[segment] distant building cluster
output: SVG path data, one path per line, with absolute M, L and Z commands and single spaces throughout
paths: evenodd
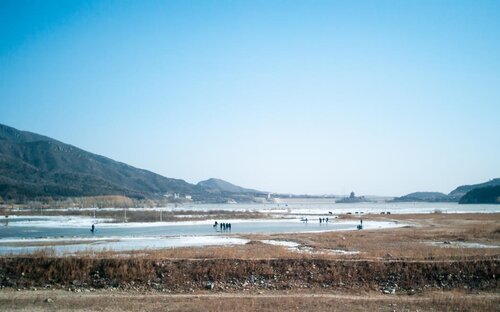
M 182 196 L 181 194 L 177 193 L 168 193 L 163 195 L 165 196 L 164 197 L 173 199 L 174 200 L 179 200 L 183 199 L 188 201 L 192 201 L 192 196 L 187 194 L 187 195 Z

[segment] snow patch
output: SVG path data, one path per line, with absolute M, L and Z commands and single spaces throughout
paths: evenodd
M 261 240 L 261 242 L 266 244 L 278 246 L 282 246 L 292 248 L 296 248 L 300 246 L 300 244 L 295 242 L 289 241 L 270 240 Z
M 481 248 L 487 249 L 500 248 L 500 246 L 498 245 L 490 245 L 478 243 L 470 242 L 450 241 L 446 241 L 442 242 L 427 242 L 427 244 L 440 247 L 447 248 L 478 248 L 483 249 Z
M 232 245 L 240 245 L 248 243 L 250 240 L 235 237 L 219 236 L 183 236 L 179 237 L 134 237 L 111 239 L 112 238 L 100 239 L 94 239 L 90 240 L 86 243 L 80 244 L 71 244 L 47 246 L 0 246 L 0 254 L 25 254 L 48 249 L 53 250 L 57 255 L 70 254 L 78 252 L 95 252 L 111 250 L 112 251 L 126 251 L 150 249 L 178 248 L 183 247 L 198 247 L 209 246 Z M 46 243 L 55 242 L 59 243 L 68 242 L 72 240 L 65 240 L 61 239 L 53 240 L 46 239 Z M 20 242 L 29 242 L 29 240 L 17 240 Z M 74 241 L 82 240 L 74 238 Z M 30 240 L 36 243 L 38 240 Z M 14 240 L 8 240 L 11 242 Z

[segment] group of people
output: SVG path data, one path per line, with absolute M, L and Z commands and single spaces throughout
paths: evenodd
M 218 223 L 216 220 L 213 226 L 213 227 L 213 228 L 217 230 L 218 226 L 220 227 L 220 231 L 231 231 L 231 223 Z
M 324 218 L 319 217 L 321 218 L 319 218 L 319 222 L 320 224 L 324 223 L 328 223 L 329 222 L 329 218 L 328 217 Z M 301 221 L 305 223 L 308 223 L 308 218 L 301 218 Z

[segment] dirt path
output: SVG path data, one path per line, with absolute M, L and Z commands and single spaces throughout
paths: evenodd
M 68 310 L 79 311 L 236 311 L 242 312 L 249 311 L 358 311 L 413 311 L 418 310 L 449 311 L 453 310 L 496 311 L 500 310 L 500 294 L 492 293 L 469 294 L 457 292 L 431 292 L 412 296 L 384 295 L 372 292 L 366 293 L 312 293 L 308 291 L 301 292 L 221 293 L 170 294 L 102 291 L 95 292 L 77 293 L 59 290 L 26 291 L 1 290 L 0 295 L 0 311 L 64 311 Z

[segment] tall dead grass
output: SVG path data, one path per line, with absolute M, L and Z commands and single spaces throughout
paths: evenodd
M 229 287 L 238 288 L 245 285 L 275 289 L 285 289 L 303 286 L 325 288 L 342 288 L 372 290 L 377 290 L 388 285 L 402 289 L 423 289 L 431 287 L 454 289 L 466 286 L 471 289 L 493 290 L 498 288 L 498 279 L 500 268 L 498 260 L 436 262 L 324 260 L 320 259 L 280 259 L 258 260 L 218 259 L 190 260 L 155 260 L 143 258 L 117 259 L 71 258 L 0 258 L 0 274 L 3 286 L 24 287 L 51 285 L 66 286 L 70 285 L 94 287 L 126 287 L 130 282 L 147 287 L 165 288 L 170 290 L 189 289 L 202 289 L 207 281 L 225 284 Z

